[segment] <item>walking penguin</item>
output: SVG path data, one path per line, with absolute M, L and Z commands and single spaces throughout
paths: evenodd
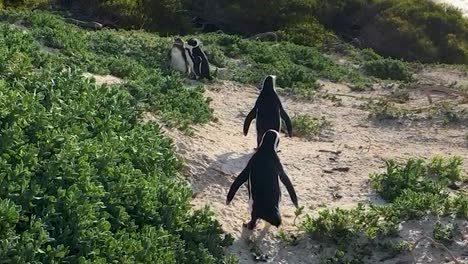
M 227 196 L 226 204 L 230 203 L 234 197 L 237 191 L 243 183 L 247 182 L 249 194 L 249 203 L 252 205 L 251 210 L 251 221 L 244 225 L 250 230 L 254 229 L 258 219 L 262 219 L 278 228 L 281 224 L 281 216 L 279 210 L 279 204 L 281 193 L 280 191 L 279 180 L 285 185 L 291 199 L 296 208 L 298 208 L 298 200 L 293 186 L 289 178 L 285 172 L 276 151 L 279 141 L 279 133 L 274 130 L 269 130 L 264 134 L 260 146 L 248 163 L 244 170 L 240 173 L 231 186 Z
M 285 122 L 287 130 L 289 136 L 292 136 L 292 126 L 290 118 L 283 108 L 282 104 L 275 90 L 275 84 L 276 76 L 272 75 L 268 75 L 263 82 L 262 89 L 253 109 L 249 113 L 245 119 L 243 131 L 245 136 L 247 135 L 251 123 L 254 118 L 256 118 L 257 137 L 257 147 L 259 146 L 264 133 L 270 129 L 280 132 L 282 118 Z

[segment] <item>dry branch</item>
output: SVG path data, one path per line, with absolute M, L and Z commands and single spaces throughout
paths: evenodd
M 444 245 L 436 241 L 430 237 L 426 236 L 422 236 L 417 240 L 415 241 L 411 250 L 413 257 L 414 263 L 416 263 L 416 259 L 414 255 L 414 252 L 417 246 L 420 242 L 424 240 L 428 240 L 432 245 L 438 248 L 443 250 L 449 254 L 452 260 L 456 264 L 461 264 L 461 263 L 448 248 Z
M 87 28 L 96 29 L 102 29 L 103 27 L 104 26 L 100 23 L 96 22 L 87 22 L 79 20 L 72 18 L 65 18 L 64 21 L 78 26 Z

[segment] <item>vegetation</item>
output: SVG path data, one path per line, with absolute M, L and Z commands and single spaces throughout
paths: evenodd
M 278 76 L 277 82 L 278 86 L 285 88 L 287 93 L 306 97 L 319 88 L 317 81 L 319 79 L 326 79 L 334 81 L 340 81 L 340 80 L 352 82 L 356 79 L 360 81 L 367 78 L 354 69 L 348 69 L 336 64 L 330 59 L 324 56 L 320 51 L 315 48 L 286 43 L 279 45 L 272 45 L 269 43 L 246 40 L 235 36 L 216 33 L 210 33 L 198 36 L 201 40 L 207 52 L 207 56 L 218 66 L 229 66 L 232 73 L 231 79 L 244 83 L 256 84 L 266 76 L 264 75 L 273 74 Z M 240 60 L 240 64 L 235 62 Z
M 23 0 L 19 1 L 1 0 L 0 6 L 22 8 L 44 7 L 56 3 L 63 9 L 82 17 L 99 18 L 100 22 L 136 28 L 144 28 L 163 33 L 174 33 L 183 34 L 194 31 L 189 22 L 194 15 L 202 16 L 226 32 L 247 35 L 268 31 L 277 31 L 281 39 L 303 45 L 326 48 L 336 44 L 337 40 L 334 34 L 338 35 L 347 40 L 358 40 L 357 45 L 374 49 L 383 56 L 423 62 L 468 63 L 468 20 L 464 18 L 459 10 L 437 4 L 430 0 L 331 0 L 327 1 L 311 0 L 301 0 L 287 1 L 279 0 L 254 2 L 243 0 L 230 1 L 200 0 L 169 0 L 159 1 L 137 0 L 107 0 L 103 1 L 91 0 Z M 265 5 L 271 8 L 265 9 Z
M 323 116 L 321 118 L 313 117 L 307 114 L 300 114 L 302 115 L 297 115 L 292 118 L 292 125 L 294 128 L 294 135 L 302 137 L 309 137 L 319 135 L 323 130 L 329 128 L 332 123 Z
M 123 39 L 115 32 L 85 32 L 64 23 L 57 17 L 41 13 L 1 13 L 1 20 L 20 23 L 28 30 L 5 24 L 0 25 L 0 142 L 0 260 L 7 263 L 85 263 L 89 262 L 162 263 L 221 263 L 223 259 L 223 247 L 232 242 L 229 237 L 225 237 L 219 223 L 213 219 L 210 210 L 192 210 L 190 205 L 191 189 L 181 177 L 182 164 L 174 152 L 172 141 L 163 136 L 160 126 L 153 123 L 142 124 L 140 120 L 142 111 L 154 110 L 167 118 L 188 124 L 209 120 L 211 113 L 200 88 L 189 89 L 183 85 L 182 77 L 175 75 L 163 75 L 157 56 L 146 56 L 142 50 L 159 51 L 165 44 L 155 44 L 155 40 L 135 42 L 145 36 L 137 34 L 134 38 Z M 83 72 L 91 69 L 117 74 L 125 80 L 125 84 L 108 86 L 100 85 L 83 77 Z M 41 49 L 41 43 L 59 49 L 59 53 L 49 53 Z
M 395 90 L 398 92 L 392 94 L 389 99 L 370 100 L 360 107 L 369 111 L 370 111 L 369 117 L 378 121 L 387 120 L 400 120 L 423 121 L 433 122 L 444 126 L 451 125 L 464 125 L 468 120 L 468 110 L 454 103 L 446 101 L 437 102 L 427 107 L 417 108 L 412 108 L 399 104 L 398 103 L 403 103 L 409 96 L 405 90 Z M 397 104 L 391 101 L 397 101 Z
M 445 225 L 440 222 L 436 222 L 434 226 L 433 234 L 433 238 L 438 241 L 440 241 L 446 244 L 450 244 L 453 240 L 457 226 L 452 223 L 449 223 Z
M 381 79 L 387 79 L 405 81 L 410 81 L 412 76 L 411 72 L 404 63 L 400 61 L 391 59 L 378 59 L 376 60 L 371 60 L 363 64 L 363 68 L 369 75 L 374 76 Z
M 327 209 L 320 212 L 318 217 L 314 218 L 309 216 L 301 225 L 301 229 L 318 241 L 336 244 L 338 248 L 334 255 L 324 259 L 324 263 L 363 263 L 366 258 L 371 256 L 374 250 L 383 250 L 397 254 L 409 250 L 408 244 L 398 237 L 398 226 L 403 221 L 420 218 L 429 214 L 464 219 L 468 218 L 468 195 L 461 191 L 452 194 L 446 190 L 451 180 L 464 180 L 465 176 L 461 173 L 461 157 L 453 156 L 448 159 L 437 156 L 429 162 L 418 159 L 409 159 L 405 165 L 400 165 L 391 160 L 387 162 L 386 170 L 382 173 L 375 173 L 371 175 L 371 186 L 389 203 L 384 205 L 373 205 L 365 206 L 361 204 L 354 209 L 346 210 L 337 208 L 332 210 Z M 449 226 L 437 226 L 434 235 L 437 239 L 450 238 L 453 228 Z
M 283 230 L 279 230 L 277 237 L 279 239 L 284 243 L 287 245 L 289 245 L 293 246 L 298 244 L 297 237 L 297 236 L 289 232 Z
M 224 233 L 208 208 L 193 211 L 190 206 L 191 190 L 181 177 L 182 163 L 176 155 L 171 141 L 163 135 L 161 127 L 153 122 L 141 122 L 145 112 L 156 113 L 162 124 L 188 130 L 192 124 L 207 122 L 213 118 L 202 86 L 191 87 L 180 74 L 170 72 L 165 64 L 171 39 L 143 32 L 110 30 L 88 31 L 66 23 L 59 16 L 39 11 L 1 11 L 0 16 L 0 86 L 0 218 L 0 256 L 1 261 L 20 263 L 64 262 L 187 263 L 237 263 L 236 256 L 223 257 L 223 247 L 232 243 L 232 238 Z M 324 263 L 359 263 L 375 249 L 397 254 L 408 250 L 408 243 L 398 238 L 398 225 L 403 221 L 431 214 L 466 219 L 468 215 L 468 196 L 460 191 L 447 192 L 450 183 L 465 180 L 461 167 L 462 159 L 437 157 L 430 161 L 410 160 L 404 166 L 389 160 L 385 172 L 372 175 L 372 186 L 389 204 L 362 206 L 349 210 L 323 210 L 317 218 L 308 217 L 301 225 L 301 229 L 317 240 L 337 244 L 339 249 L 323 259 Z M 339 25 L 322 21 L 325 13 L 335 11 L 333 19 L 345 12 L 351 14 L 366 6 L 355 0 L 337 5 L 336 10 L 324 4 L 300 0 L 281 3 L 280 26 L 271 20 L 252 19 L 266 27 L 278 27 L 282 39 L 302 44 L 310 43 L 311 47 L 284 42 L 279 45 L 249 40 L 221 33 L 198 34 L 211 61 L 218 67 L 228 67 L 233 75 L 224 77 L 244 83 L 256 83 L 267 74 L 276 74 L 278 84 L 289 94 L 308 97 L 319 88 L 318 79 L 349 82 L 358 90 L 367 88 L 371 80 L 355 68 L 336 65 L 316 47 L 334 38 L 318 21 L 331 28 Z M 75 1 L 70 8 L 78 8 L 85 2 L 96 8 L 87 12 L 107 12 L 110 18 L 117 17 L 132 25 L 152 24 L 148 28 L 164 31 L 183 31 L 187 29 L 162 28 L 185 20 L 174 13 L 164 13 L 167 8 L 173 11 L 185 5 L 178 1 L 159 1 L 156 6 L 149 6 L 153 1 Z M 365 71 L 378 78 L 410 81 L 411 75 L 406 63 L 392 59 L 384 59 L 369 49 L 353 58 L 363 64 Z M 315 135 L 331 125 L 327 119 L 300 115 L 292 118 L 296 133 L 303 136 Z M 396 104 L 383 100 L 369 103 L 370 110 L 380 118 L 414 117 L 422 112 L 399 108 Z M 455 110 L 452 105 L 437 104 L 424 113 L 451 123 L 468 121 L 467 112 Z M 456 234 L 456 227 L 439 223 L 434 226 L 433 238 L 448 244 Z M 100 85 L 84 77 L 85 73 L 116 75 L 124 81 L 120 84 Z M 7 6 L 34 8 L 48 2 L 47 1 L 2 1 Z M 452 38 L 453 50 L 461 53 L 459 39 L 465 33 L 461 30 Z M 295 235 L 283 232 L 278 235 L 287 244 L 297 243 Z M 288 21 L 293 6 L 299 11 L 298 20 Z M 160 16 L 148 16 L 144 11 L 159 8 Z M 312 8 L 319 19 L 308 18 L 307 8 Z M 318 32 L 323 38 L 309 38 L 308 31 Z M 445 15 L 453 13 L 453 21 L 459 21 L 458 13 L 450 10 Z M 442 49 L 444 42 L 437 42 L 436 49 Z M 439 52 L 438 60 L 449 55 Z M 389 11 L 394 3 L 387 3 Z M 383 7 L 381 1 L 375 7 Z
M 105 30 L 95 32 L 83 30 L 64 22 L 60 17 L 41 12 L 23 13 L 24 12 L 5 12 L 1 14 L 0 20 L 25 26 L 38 43 L 44 46 L 57 49 L 59 54 L 50 54 L 61 63 L 80 67 L 85 71 L 100 74 L 111 74 L 126 80 L 125 86 L 130 90 L 133 96 L 140 98 L 148 105 L 150 110 L 162 113 L 167 124 L 186 128 L 192 123 L 198 123 L 210 120 L 212 113 L 202 96 L 203 90 L 200 86 L 194 89 L 184 86 L 182 77 L 167 70 L 167 50 L 171 42 L 171 38 L 164 38 L 142 32 Z M 277 83 L 286 93 L 303 97 L 310 97 L 319 87 L 316 81 L 320 79 L 361 83 L 369 82 L 365 76 L 356 70 L 337 65 L 315 48 L 287 43 L 273 46 L 267 43 L 242 39 L 236 36 L 218 33 L 196 35 L 201 41 L 211 62 L 218 67 L 229 67 L 229 74 L 222 77 L 244 83 L 257 84 L 266 74 L 274 74 L 278 76 Z
M 167 50 L 172 40 L 138 32 L 121 32 L 109 30 L 97 32 L 86 31 L 64 22 L 60 17 L 41 12 L 2 12 L 0 16 L 0 20 L 24 26 L 29 30 L 20 34 L 18 30 L 14 33 L 24 35 L 31 43 L 20 42 L 20 45 L 27 45 L 28 52 L 34 52 L 29 56 L 47 57 L 49 64 L 77 67 L 84 71 L 99 74 L 112 74 L 125 80 L 124 86 L 130 93 L 142 106 L 142 111 L 150 111 L 160 114 L 163 118 L 167 125 L 173 125 L 187 130 L 190 124 L 206 122 L 212 119 L 212 111 L 209 107 L 208 102 L 203 96 L 203 90 L 202 86 L 194 88 L 184 85 L 183 77 L 168 71 L 166 66 L 167 60 Z M 41 46 L 57 49 L 57 53 L 45 55 L 40 49 Z

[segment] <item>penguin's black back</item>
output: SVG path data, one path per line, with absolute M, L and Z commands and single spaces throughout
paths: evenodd
M 261 93 L 258 99 L 257 104 L 256 126 L 257 130 L 257 142 L 259 146 L 261 139 L 266 131 L 270 129 L 280 132 L 281 119 L 280 114 L 280 102 L 277 94 L 273 91 L 263 94 Z
M 255 155 L 252 168 L 250 172 L 250 182 L 251 198 L 253 201 L 252 209 L 258 217 L 268 222 L 273 225 L 278 226 L 281 222 L 281 218 L 279 212 L 279 203 L 281 194 L 280 190 L 278 173 L 279 173 L 277 164 L 278 158 L 275 152 L 271 151 L 265 151 L 259 150 Z

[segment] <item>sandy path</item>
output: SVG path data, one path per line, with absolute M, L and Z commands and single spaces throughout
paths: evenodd
M 401 160 L 411 157 L 429 158 L 436 154 L 454 154 L 468 157 L 466 134 L 461 128 L 438 128 L 430 125 L 374 124 L 367 119 L 368 113 L 354 107 L 362 103 L 356 99 L 344 97 L 343 106 L 335 107 L 329 100 L 322 100 L 311 103 L 282 98 L 284 107 L 291 117 L 297 114 L 307 113 L 314 116 L 323 116 L 332 121 L 332 131 L 328 136 L 316 141 L 307 141 L 298 137 L 289 138 L 282 136 L 280 143 L 280 158 L 295 187 L 301 205 L 305 206 L 306 214 L 321 206 L 334 207 L 351 207 L 361 201 L 379 202 L 379 198 L 370 191 L 369 184 L 369 174 L 384 166 L 383 159 L 393 158 Z M 255 127 L 253 123 L 247 137 L 242 136 L 242 127 L 245 116 L 254 104 L 258 93 L 256 88 L 242 86 L 232 82 L 222 82 L 208 86 L 207 96 L 213 99 L 211 104 L 217 121 L 204 125 L 195 127 L 194 135 L 188 137 L 176 131 L 168 132 L 175 139 L 179 153 L 187 160 L 187 175 L 195 193 L 193 205 L 198 208 L 209 204 L 226 231 L 234 235 L 236 240 L 233 246 L 228 249 L 229 253 L 239 256 L 240 263 L 254 263 L 243 234 L 242 223 L 249 220 L 246 188 L 242 186 L 229 207 L 225 205 L 226 194 L 233 180 L 244 167 L 252 154 L 255 143 Z M 318 263 L 318 256 L 314 253 L 322 249 L 304 237 L 296 247 L 285 247 L 275 236 L 277 231 L 273 227 L 260 244 L 262 251 L 272 256 L 272 263 Z M 283 185 L 282 188 L 283 197 L 280 205 L 283 218 L 283 229 L 291 231 L 298 230 L 293 226 L 294 214 L 294 207 Z M 326 82 L 324 89 L 335 92 L 350 93 L 346 86 Z M 342 166 L 350 167 L 349 172 L 326 173 L 322 170 Z M 342 151 L 340 155 L 322 152 L 318 150 Z M 384 263 L 397 263 L 397 258 Z M 337 192 L 342 198 L 333 198 Z M 264 226 L 260 221 L 257 230 Z M 420 263 L 430 263 L 427 258 Z

